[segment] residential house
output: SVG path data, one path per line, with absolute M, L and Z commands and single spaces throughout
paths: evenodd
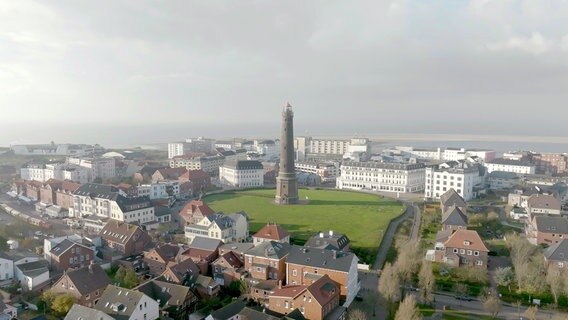
M 18 309 L 15 307 L 4 303 L 3 299 L 0 299 L 0 319 L 4 320 L 8 320 L 17 319 L 18 313 Z
M 212 263 L 212 269 L 213 279 L 222 286 L 228 286 L 234 281 L 240 280 L 244 278 L 246 274 L 243 261 L 234 253 L 230 251 L 223 254 L 217 259 Z
M 54 247 L 50 250 L 50 258 L 52 270 L 57 271 L 64 271 L 70 268 L 81 268 L 90 265 L 95 258 L 95 253 L 93 249 L 82 244 L 66 239 Z
M 174 283 L 181 284 L 187 283 L 188 279 L 192 276 L 196 276 L 200 274 L 200 270 L 198 266 L 194 263 L 192 259 L 187 259 L 180 262 L 173 264 L 169 264 L 164 272 L 161 276 L 166 280 Z
M 50 278 L 49 271 L 49 265 L 47 261 L 43 260 L 36 261 L 15 265 L 15 278 L 20 282 L 21 286 L 24 291 L 34 291 L 42 287 L 48 283 Z
M 100 265 L 92 263 L 88 266 L 64 272 L 63 276 L 52 285 L 51 289 L 54 293 L 69 294 L 76 298 L 78 304 L 89 308 L 94 306 L 105 289 L 109 285 L 111 281 L 106 272 L 102 269 Z
M 2 251 L 0 251 L 0 281 L 2 281 L 9 280 L 14 278 L 14 263 L 11 256 L 8 255 Z
M 26 185 L 25 194 L 26 197 L 33 200 L 34 201 L 39 201 L 41 197 L 41 193 L 40 193 L 42 185 L 42 182 L 33 180 L 31 181 L 27 181 Z
M 345 301 L 345 306 L 348 307 L 354 299 L 360 288 L 357 268 L 359 259 L 356 255 L 352 253 L 333 250 L 312 248 L 297 246 L 291 246 L 290 253 L 286 262 L 286 277 L 288 285 L 309 285 L 317 280 L 323 275 L 328 275 L 331 279 L 339 284 L 341 299 Z
M 568 267 L 568 239 L 564 239 L 554 244 L 547 248 L 544 252 L 545 265 L 549 268 L 553 267 L 554 268 L 561 270 Z
M 269 298 L 280 285 L 281 288 L 282 284 L 280 280 L 256 280 L 252 279 L 254 280 L 249 280 L 250 286 L 250 298 L 265 307 L 269 307 Z
M 56 200 L 56 191 L 61 188 L 62 182 L 63 181 L 52 179 L 50 179 L 45 182 L 44 182 L 40 188 L 40 202 L 47 205 L 51 205 L 55 204 Z
M 477 232 L 473 230 L 458 229 L 452 233 L 450 228 L 439 233 L 434 250 L 427 251 L 427 260 L 443 263 L 456 267 L 472 267 L 487 268 L 488 258 L 488 249 Z M 439 236 L 443 234 L 445 236 Z
M 219 177 L 221 184 L 239 189 L 261 187 L 264 185 L 264 172 L 262 163 L 257 160 L 238 160 L 236 161 L 226 161 L 219 169 Z
M 79 304 L 74 304 L 65 317 L 64 320 L 85 320 L 89 319 L 106 320 L 116 320 L 115 318 L 110 316 L 102 311 L 87 307 L 83 306 Z
M 204 319 L 207 320 L 236 320 L 243 319 L 266 320 L 276 320 L 281 319 L 265 312 L 258 311 L 245 306 L 247 305 L 241 300 L 235 300 L 235 301 L 224 307 L 214 311 Z M 305 319 L 299 318 L 293 318 L 296 320 L 303 320 Z
M 173 244 L 165 244 L 161 245 L 157 245 L 156 247 L 144 252 L 144 256 L 143 261 L 148 266 L 150 274 L 156 276 L 163 274 L 169 264 L 176 263 L 176 259 L 180 250 L 180 246 Z
M 221 245 L 222 245 L 222 241 L 219 240 L 201 237 L 196 237 L 189 246 L 190 247 L 181 254 L 183 260 L 188 258 L 193 260 L 201 270 L 201 274 L 205 275 L 209 274 L 209 270 L 211 263 L 217 259 L 219 255 L 218 250 Z
M 308 239 L 304 246 L 307 247 L 322 249 L 329 249 L 333 250 L 349 252 L 350 250 L 350 240 L 345 234 L 335 233 L 332 229 L 327 232 L 320 232 L 314 235 Z
M 282 243 L 274 241 L 270 241 L 261 243 L 245 253 L 245 268 L 253 279 L 262 280 L 268 280 L 268 279 L 285 281 L 286 277 L 286 260 L 289 254 L 291 246 L 287 243 Z
M 529 197 L 527 201 L 527 211 L 529 216 L 540 215 L 561 215 L 561 204 L 560 200 L 551 195 L 536 194 Z
M 177 320 L 186 320 L 195 307 L 198 300 L 197 296 L 191 291 L 189 287 L 154 279 L 143 284 L 135 288 L 134 290 L 139 291 L 159 303 L 162 317 Z
M 193 195 L 197 195 L 211 188 L 211 178 L 209 173 L 200 169 L 198 170 L 189 170 L 180 177 L 180 180 L 190 182 L 192 183 L 192 190 Z
M 264 242 L 270 241 L 274 241 L 284 243 L 290 243 L 290 234 L 278 224 L 269 222 L 264 226 L 256 233 L 252 236 L 254 246 Z
M 56 199 L 55 204 L 64 209 L 68 210 L 74 206 L 73 194 L 81 185 L 72 181 L 64 180 L 61 185 L 59 189 L 56 190 L 55 195 Z
M 199 223 L 203 218 L 210 215 L 216 213 L 202 200 L 192 200 L 185 205 L 179 213 L 181 220 L 181 226 L 183 227 L 187 225 Z
M 101 311 L 116 319 L 133 320 L 140 320 L 144 319 L 149 320 L 154 320 L 160 318 L 160 307 L 157 301 L 152 299 L 144 293 L 134 290 L 130 290 L 118 287 L 110 284 L 103 293 L 94 307 L 94 309 Z
M 100 233 L 104 247 L 112 249 L 119 252 L 124 256 L 130 256 L 142 253 L 151 242 L 150 236 L 138 226 L 126 223 L 110 220 L 104 227 Z
M 464 160 L 450 161 L 440 164 L 431 166 L 426 168 L 426 175 L 425 198 L 427 200 L 440 199 L 441 195 L 453 188 L 466 202 L 484 193 L 486 188 L 485 179 L 486 173 L 486 169 L 483 165 L 481 159 L 471 157 Z
M 151 178 L 153 183 L 156 183 L 160 181 L 171 180 L 179 180 L 183 175 L 187 173 L 188 170 L 184 168 L 162 168 L 157 170 L 152 174 L 152 178 Z
M 156 220 L 158 224 L 162 224 L 169 223 L 172 221 L 171 215 L 172 217 L 172 210 L 167 206 L 160 205 L 154 207 L 154 215 Z
M 460 208 L 455 206 L 449 206 L 446 211 L 442 213 L 442 230 L 452 230 L 454 231 L 460 229 L 467 229 L 468 225 L 468 218 L 466 214 L 464 214 Z
M 452 188 L 451 188 L 440 196 L 440 205 L 442 212 L 446 212 L 450 207 L 454 206 L 460 209 L 462 213 L 466 213 L 467 208 L 467 204 L 463 197 L 459 194 Z
M 223 255 L 228 252 L 232 252 L 236 256 L 238 257 L 240 261 L 244 263 L 245 257 L 245 253 L 254 247 L 254 244 L 249 242 L 236 243 L 231 243 L 223 244 L 223 245 L 219 247 L 219 256 Z
M 323 275 L 309 285 L 290 285 L 276 289 L 269 299 L 269 309 L 274 312 L 285 315 L 297 308 L 306 319 L 315 320 L 330 319 L 329 315 L 337 308 L 340 308 L 340 292 L 339 285 L 334 281 L 330 279 L 328 275 Z M 345 310 L 344 307 L 339 317 L 335 317 L 332 319 L 345 319 Z
M 539 216 L 537 215 L 532 218 L 530 223 L 525 226 L 527 238 L 531 243 L 537 245 L 545 244 L 550 246 L 563 240 L 564 239 L 568 239 L 568 219 L 564 217 L 554 216 Z
M 15 249 L 15 250 L 0 251 L 0 281 L 6 280 L 10 280 L 15 278 L 16 269 L 15 269 L 17 265 L 38 261 L 41 258 L 36 254 L 28 251 Z
M 199 223 L 185 226 L 185 235 L 189 243 L 191 243 L 195 237 L 204 237 L 221 240 L 226 243 L 231 242 L 244 242 L 248 237 L 248 218 L 244 212 L 239 212 L 228 215 L 218 214 L 212 214 L 203 218 Z

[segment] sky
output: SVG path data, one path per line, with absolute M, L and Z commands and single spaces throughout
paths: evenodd
M 110 140 L 155 141 L 201 135 L 235 136 L 278 133 L 281 108 L 289 101 L 295 109 L 296 134 L 377 134 L 381 133 L 486 134 L 565 136 L 565 120 L 568 115 L 568 0 L 462 0 L 442 1 L 420 0 L 326 1 L 162 1 L 0 0 L 0 144 L 32 140 Z

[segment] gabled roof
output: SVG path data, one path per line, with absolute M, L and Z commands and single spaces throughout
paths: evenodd
M 97 264 L 91 264 L 91 265 L 81 268 L 73 270 L 66 272 L 60 280 L 66 277 L 72 282 L 77 290 L 81 295 L 85 295 L 93 292 L 97 290 L 101 290 L 110 284 L 110 279 L 105 271 Z
M 223 243 L 221 240 L 202 237 L 197 236 L 199 237 L 195 237 L 189 246 L 189 248 L 199 249 L 209 251 L 216 251 Z
M 232 252 L 230 251 L 224 254 L 212 263 L 214 264 L 218 264 L 222 261 L 224 260 L 229 265 L 233 268 L 239 268 L 243 265 L 239 258 Z
M 440 242 L 445 243 L 453 233 L 453 230 L 447 229 L 448 230 L 439 231 L 437 232 L 436 237 L 436 242 Z
M 568 239 L 563 239 L 563 240 L 550 246 L 550 247 L 545 250 L 544 255 L 548 261 L 568 261 Z
M 61 185 L 58 191 L 75 192 L 80 186 L 81 188 L 81 184 L 68 180 L 64 180 Z
M 291 235 L 290 234 L 278 224 L 276 224 L 269 223 L 263 227 L 257 232 L 253 235 L 253 237 L 271 240 L 278 241 L 280 241 Z
M 189 170 L 180 177 L 183 178 L 190 180 L 210 179 L 209 173 L 206 172 L 202 170 Z
M 466 226 L 468 225 L 468 217 L 458 208 L 460 207 L 452 206 L 448 208 L 447 208 L 445 212 L 442 214 L 442 223 L 443 225 Z
M 216 213 L 203 201 L 201 200 L 192 200 L 184 206 L 184 207 L 181 211 L 182 213 L 186 215 L 193 214 L 198 211 L 203 215 L 205 216 Z
M 568 234 L 568 219 L 563 217 L 553 216 L 536 216 L 533 218 L 538 232 Z
M 110 220 L 102 229 L 99 235 L 105 240 L 124 244 L 128 242 L 135 234 L 139 230 L 143 232 L 138 226 L 131 224 L 120 222 L 116 220 Z M 138 239 L 132 239 L 136 241 Z
M 85 320 L 89 319 L 98 320 L 112 320 L 116 319 L 101 311 L 86 307 L 78 304 L 74 304 L 65 317 L 64 320 Z
M 340 290 L 338 284 L 331 280 L 328 275 L 324 275 L 312 284 L 308 286 L 307 290 L 313 297 L 317 301 L 320 306 L 324 306 L 336 296 L 338 295 Z
M 178 179 L 188 171 L 187 169 L 183 167 L 175 168 L 171 168 L 167 167 L 169 168 L 164 168 L 156 170 L 156 171 L 160 173 L 163 178 L 169 180 L 176 180 Z M 154 174 L 156 173 L 155 171 Z
M 176 245 L 172 244 L 166 244 L 158 246 L 157 246 L 153 249 L 150 250 L 150 252 L 154 251 L 157 255 L 161 257 L 161 259 L 167 262 L 170 261 L 174 261 L 180 251 L 180 247 Z
M 445 247 L 460 248 L 475 250 L 480 251 L 489 252 L 489 251 L 483 242 L 477 231 L 471 230 L 459 229 L 454 232 L 445 243 Z
M 293 299 L 297 297 L 306 291 L 307 287 L 308 286 L 302 285 L 290 285 L 279 288 L 274 289 L 274 293 L 269 296 L 274 297 L 282 297 L 286 298 Z
M 191 292 L 189 287 L 167 282 L 163 281 L 155 280 L 151 280 L 133 289 L 141 292 L 145 294 L 149 297 L 159 302 L 161 308 L 165 306 L 169 306 L 173 307 L 182 306 L 185 302 L 187 297 Z
M 535 194 L 528 198 L 527 203 L 530 208 L 548 209 L 555 210 L 560 210 L 561 208 L 561 204 L 560 200 L 551 195 Z
M 467 204 L 463 198 L 452 188 L 451 187 L 448 191 L 441 195 L 440 199 L 442 204 L 445 206 L 450 206 L 454 205 L 458 207 L 465 207 L 468 205 Z
M 293 245 L 290 249 L 290 254 L 288 255 L 287 262 L 288 263 L 332 270 L 348 273 L 353 263 L 359 262 L 357 256 L 352 253 L 337 251 L 336 250 L 320 249 L 304 247 Z
M 108 285 L 106 289 L 97 302 L 94 307 L 96 309 L 102 311 L 115 318 L 120 319 L 128 319 L 136 309 L 135 308 L 144 296 L 144 293 L 138 291 L 126 289 L 112 285 Z
M 212 316 L 214 320 L 224 320 L 229 319 L 239 314 L 246 306 L 246 305 L 243 301 L 238 299 L 230 304 L 211 313 L 211 317 Z
M 197 275 L 201 272 L 198 266 L 194 263 L 192 259 L 187 259 L 185 260 L 180 262 L 174 265 L 167 266 L 167 269 L 169 269 L 173 275 L 177 277 L 176 281 L 178 282 L 182 282 L 185 277 L 190 274 Z
M 282 243 L 274 241 L 268 241 L 262 243 L 246 252 L 246 255 L 252 255 L 252 256 L 268 258 L 273 259 L 277 259 L 279 260 L 288 255 L 290 251 L 291 245 L 287 243 Z
M 79 243 L 75 242 L 72 241 L 68 239 L 65 239 L 57 245 L 51 249 L 50 254 L 54 255 L 55 256 L 60 256 L 64 253 L 71 248 L 75 246 L 79 246 L 89 250 L 93 250 Z
M 119 189 L 112 185 L 108 185 L 92 183 L 85 183 L 75 190 L 73 194 L 78 195 L 84 196 L 88 196 L 92 198 L 101 198 L 105 199 L 114 200 L 119 193 Z

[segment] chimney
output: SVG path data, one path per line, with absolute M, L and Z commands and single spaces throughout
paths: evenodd
M 281 289 L 282 289 L 282 280 L 279 280 L 278 283 L 278 288 Z
M 333 237 L 333 230 L 330 230 L 329 232 L 329 236 L 332 237 Z

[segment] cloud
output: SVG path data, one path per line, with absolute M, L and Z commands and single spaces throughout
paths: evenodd
M 538 32 L 534 32 L 528 37 L 512 37 L 507 40 L 503 42 L 491 43 L 487 45 L 487 48 L 492 51 L 517 50 L 525 52 L 532 54 L 537 55 L 543 54 L 549 52 L 553 46 L 553 41 L 545 38 Z

